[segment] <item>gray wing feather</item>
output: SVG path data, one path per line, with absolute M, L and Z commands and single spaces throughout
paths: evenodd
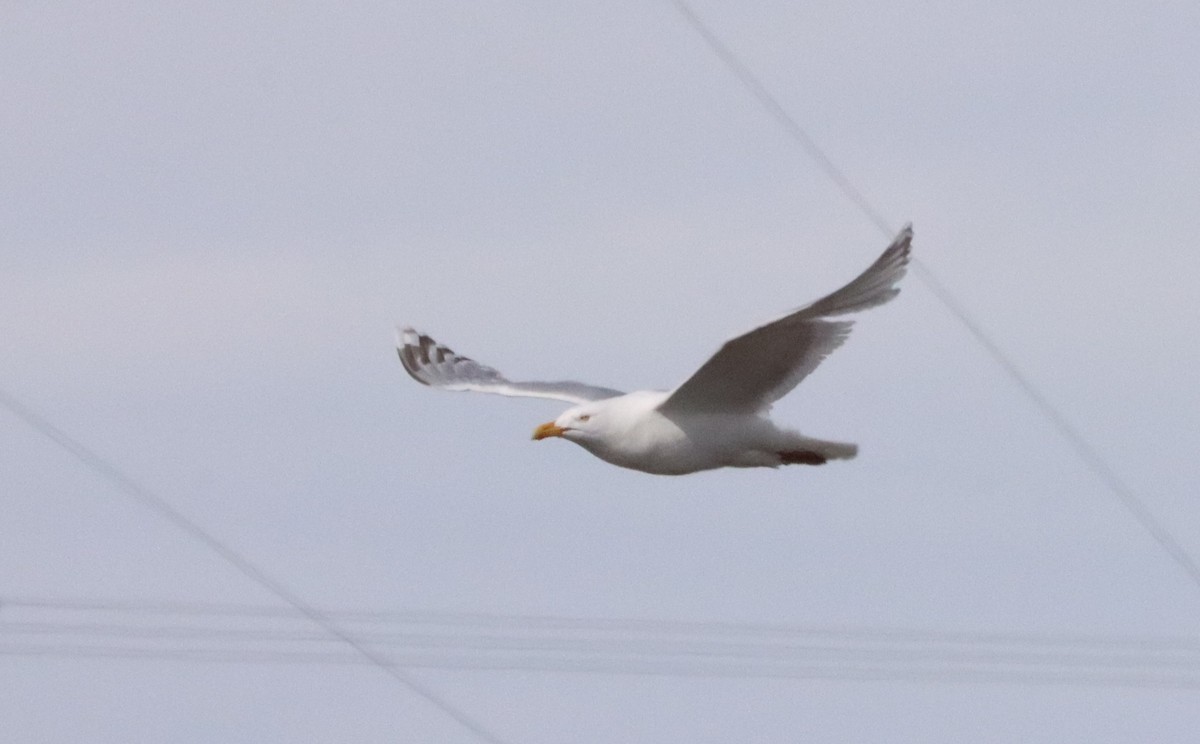
M 411 328 L 398 329 L 397 348 L 401 362 L 410 376 L 421 384 L 451 391 L 470 391 L 520 397 L 535 397 L 561 400 L 577 404 L 620 396 L 621 391 L 570 381 L 546 382 L 515 382 L 507 379 L 497 370 L 462 355 Z
M 853 321 L 830 321 L 825 318 L 861 311 L 887 302 L 900 291 L 894 285 L 905 275 L 911 249 L 912 229 L 908 224 L 878 259 L 858 277 L 836 292 L 729 341 L 688 379 L 671 393 L 658 408 L 664 412 L 746 413 L 764 410 L 793 389 L 848 337 Z

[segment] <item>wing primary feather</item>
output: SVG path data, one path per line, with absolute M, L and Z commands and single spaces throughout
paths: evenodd
M 899 289 L 894 286 L 906 273 L 911 250 L 911 242 L 914 235 L 911 224 L 904 227 L 889 246 L 872 265 L 844 287 L 804 308 L 813 316 L 820 317 L 858 312 L 887 302 L 899 293 Z
M 509 396 L 550 398 L 578 404 L 623 395 L 620 391 L 571 381 L 551 382 L 515 382 L 507 379 L 497 370 L 455 352 L 451 348 L 412 328 L 406 327 L 397 330 L 397 351 L 404 370 L 419 384 L 452 391 L 468 391 L 490 393 Z
M 401 343 L 397 344 L 397 350 L 404 369 L 414 380 L 423 385 L 427 386 L 431 383 L 420 373 L 420 364 L 416 354 L 416 347 L 408 343 L 407 335 L 411 329 L 405 329 L 403 339 Z

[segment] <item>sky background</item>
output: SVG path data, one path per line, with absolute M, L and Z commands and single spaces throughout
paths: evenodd
M 862 316 L 851 340 L 773 412 L 810 435 L 859 442 L 859 459 L 818 468 L 715 472 L 671 479 L 617 469 L 562 441 L 529 442 L 532 428 L 562 410 L 555 402 L 434 393 L 404 376 L 391 343 L 395 324 L 411 324 L 518 379 L 572 378 L 626 390 L 677 385 L 727 337 L 836 288 L 862 270 L 888 243 L 716 59 L 670 2 L 462 3 L 5 2 L 0 14 L 0 386 L 111 461 L 316 608 L 721 623 L 743 634 L 761 626 L 1064 638 L 1198 639 L 1200 589 L 1169 559 L 916 275 L 892 304 Z M 1200 555 L 1200 413 L 1196 207 L 1200 186 L 1200 8 L 1195 2 L 696 2 L 695 8 L 889 221 L 915 223 L 914 250 L 1193 555 Z M 64 611 L 66 602 L 282 605 L 198 542 L 137 504 L 12 415 L 0 410 L 0 719 L 13 742 L 479 742 L 437 708 L 370 666 L 86 658 L 68 648 L 115 640 L 22 631 L 18 623 L 162 624 L 162 618 Z M 648 655 L 614 662 L 618 672 L 431 668 L 410 673 L 508 742 L 1187 742 L 1200 727 L 1195 656 L 1187 685 L 1093 685 L 1080 678 L 965 681 L 948 672 L 858 681 L 845 659 L 809 679 L 674 674 Z

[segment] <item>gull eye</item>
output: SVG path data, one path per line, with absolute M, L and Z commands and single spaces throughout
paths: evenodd
M 586 414 L 579 416 L 579 421 L 582 422 L 586 422 L 590 420 L 591 416 Z

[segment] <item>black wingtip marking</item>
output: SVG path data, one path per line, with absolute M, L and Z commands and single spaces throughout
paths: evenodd
M 431 364 L 431 359 L 429 353 L 430 348 L 436 344 L 431 337 L 421 334 L 418 339 L 419 347 L 419 356 L 422 363 L 427 364 Z
M 418 353 L 418 347 L 413 346 L 412 338 L 416 336 L 420 337 L 417 332 L 409 328 L 401 330 L 403 346 L 396 347 L 396 353 L 400 358 L 400 363 L 404 368 L 404 372 L 408 372 L 408 375 L 423 385 L 429 385 L 428 380 L 421 376 L 421 363 Z
M 402 365 L 407 373 L 420 384 L 428 386 L 429 382 L 427 381 L 419 374 L 421 365 L 418 360 L 415 349 L 412 345 L 406 342 L 403 347 L 398 347 L 397 351 Z

